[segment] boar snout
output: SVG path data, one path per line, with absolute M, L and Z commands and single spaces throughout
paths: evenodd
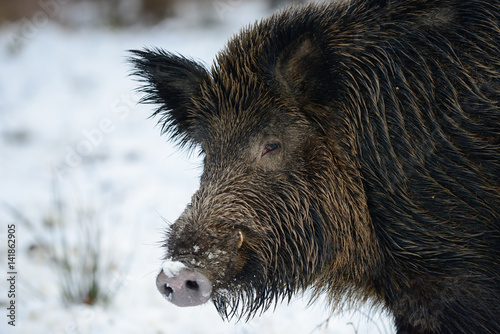
M 175 305 L 181 307 L 201 305 L 209 300 L 212 290 L 212 284 L 204 274 L 190 269 L 183 269 L 173 275 L 162 270 L 157 277 L 156 284 L 159 291 L 164 297 Z

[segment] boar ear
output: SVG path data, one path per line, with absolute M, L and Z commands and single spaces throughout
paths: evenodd
M 193 136 L 195 121 L 193 99 L 200 95 L 202 81 L 209 79 L 209 75 L 205 68 L 199 63 L 187 58 L 157 49 L 152 50 L 146 49 L 141 51 L 135 50 L 130 51 L 133 55 L 129 60 L 137 70 L 132 74 L 138 76 L 145 85 L 139 89 L 147 94 L 140 102 L 160 105 L 152 116 L 161 115 L 159 122 L 162 126 L 162 134 L 167 133 L 173 138 L 178 139 L 181 146 L 197 144 Z
M 319 44 L 311 36 L 304 36 L 283 49 L 276 62 L 275 73 L 275 77 L 278 84 L 278 91 L 285 99 L 294 101 L 300 106 L 309 102 L 318 102 L 327 94 L 330 89 L 328 85 L 329 71 L 327 67 L 327 63 Z

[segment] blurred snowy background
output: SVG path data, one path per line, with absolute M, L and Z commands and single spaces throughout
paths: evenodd
M 389 318 L 366 306 L 340 315 L 332 315 L 323 300 L 307 307 L 307 295 L 298 297 L 289 305 L 284 304 L 247 323 L 222 321 L 211 303 L 198 308 L 178 308 L 166 302 L 156 290 L 155 280 L 163 250 L 159 248 L 165 227 L 179 215 L 197 187 L 201 167 L 199 158 L 178 151 L 160 135 L 155 120 L 147 119 L 153 107 L 137 105 L 140 94 L 133 92 L 138 84 L 131 79 L 126 50 L 156 46 L 197 58 L 210 65 L 217 51 L 224 46 L 226 40 L 243 26 L 251 23 L 286 5 L 286 1 L 253 1 L 231 0 L 211 1 L 161 0 L 0 0 L 0 223 L 0 333 L 59 334 L 82 333 L 150 333 L 154 334 L 183 333 L 393 333 Z M 15 327 L 8 325 L 8 307 L 12 298 L 8 297 L 7 225 L 15 224 L 16 234 L 15 268 L 17 272 L 15 293 L 16 313 Z

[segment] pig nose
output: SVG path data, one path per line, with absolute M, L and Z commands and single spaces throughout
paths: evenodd
M 211 284 L 205 275 L 199 272 L 188 269 L 183 269 L 174 275 L 166 275 L 164 271 L 162 270 L 157 277 L 156 284 L 159 291 L 164 297 L 175 305 L 181 307 L 201 305 L 209 300 L 212 290 Z

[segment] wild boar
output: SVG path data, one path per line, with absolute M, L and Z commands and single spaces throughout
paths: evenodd
M 393 313 L 398 333 L 500 333 L 500 1 L 356 0 L 321 5 L 292 7 L 243 30 L 229 41 L 209 69 L 193 59 L 158 49 L 135 50 L 131 60 L 144 85 L 145 102 L 159 105 L 155 113 L 165 132 L 182 147 L 198 148 L 205 159 L 200 187 L 183 213 L 167 232 L 165 257 L 176 270 L 165 269 L 157 277 L 158 290 L 178 306 L 198 305 L 211 299 L 222 316 L 249 318 L 309 287 L 315 296 L 326 293 L 334 309 L 345 302 L 370 301 Z

